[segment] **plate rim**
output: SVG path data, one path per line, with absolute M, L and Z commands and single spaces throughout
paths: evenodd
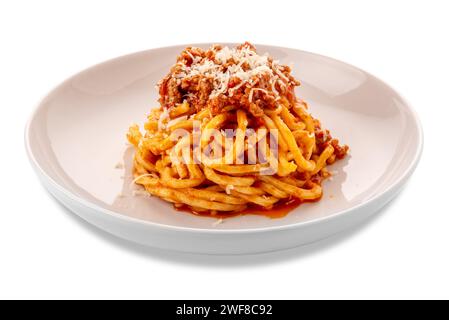
M 380 193 L 361 203 L 346 209 L 338 211 L 329 216 L 321 217 L 312 220 L 277 226 L 262 227 L 238 229 L 224 229 L 200 228 L 177 226 L 165 224 L 134 218 L 112 210 L 104 208 L 85 199 L 76 195 L 65 188 L 48 175 L 35 158 L 31 148 L 30 138 L 30 130 L 32 122 L 48 97 L 52 96 L 59 88 L 65 85 L 81 74 L 89 70 L 125 57 L 137 55 L 163 49 L 171 49 L 179 47 L 196 46 L 211 46 L 212 42 L 181 44 L 157 47 L 121 55 L 92 65 L 81 70 L 70 76 L 51 89 L 37 104 L 32 111 L 25 125 L 24 136 L 25 147 L 28 158 L 35 172 L 38 173 L 39 177 L 44 179 L 54 188 L 73 201 L 78 203 L 90 209 L 107 215 L 119 220 L 125 222 L 163 229 L 170 231 L 179 231 L 188 233 L 215 234 L 250 234 L 305 228 L 313 225 L 331 221 L 342 218 L 354 211 L 358 211 L 376 202 L 396 189 L 404 184 L 413 173 L 417 166 L 422 155 L 424 142 L 424 134 L 422 124 L 415 109 L 403 95 L 395 88 L 369 72 L 344 61 L 320 54 L 291 47 L 277 46 L 266 44 L 254 44 L 257 46 L 264 46 L 276 49 L 282 49 L 293 50 L 331 60 L 338 63 L 351 67 L 368 75 L 380 83 L 393 91 L 402 101 L 404 106 L 400 108 L 408 109 L 418 132 L 413 158 L 407 167 L 398 178 Z M 224 45 L 234 45 L 237 43 L 227 42 L 223 42 Z

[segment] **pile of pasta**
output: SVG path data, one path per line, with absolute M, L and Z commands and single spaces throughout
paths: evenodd
M 263 108 L 263 113 L 256 116 L 247 109 L 234 105 L 223 107 L 218 111 L 207 105 L 198 110 L 197 106 L 185 99 L 179 103 L 174 103 L 169 107 L 162 105 L 150 111 L 143 135 L 137 125 L 132 125 L 127 135 L 128 141 L 135 147 L 134 164 L 134 182 L 143 187 L 150 194 L 172 203 L 178 208 L 185 207 L 196 213 L 217 214 L 243 212 L 249 207 L 267 210 L 293 200 L 306 201 L 316 201 L 322 197 L 321 181 L 330 176 L 327 166 L 344 157 L 347 151 L 347 146 L 341 147 L 336 140 L 331 138 L 328 131 L 322 129 L 319 121 L 310 115 L 307 104 L 301 100 L 281 97 L 274 108 Z M 211 161 L 198 161 L 195 157 L 194 146 L 195 134 L 199 135 L 200 150 L 214 142 L 216 148 L 222 148 L 224 158 Z M 255 140 L 265 152 L 262 159 L 251 159 L 255 153 L 250 150 Z M 277 149 L 275 155 L 270 148 L 270 132 L 277 132 Z M 276 170 L 270 174 L 261 172 L 272 166 L 274 160 Z M 236 136 L 227 136 L 226 129 L 238 129 Z M 226 138 L 231 140 L 232 150 L 225 149 Z M 186 159 L 182 151 L 187 149 L 192 151 L 189 155 L 190 159 Z M 180 129 L 185 133 L 182 137 L 172 136 Z M 194 131 L 195 121 L 200 124 L 200 131 Z M 220 134 L 211 136 L 210 129 L 214 129 Z M 252 134 L 246 135 L 247 129 L 253 129 Z
M 255 130 L 257 137 L 259 132 L 268 133 L 268 129 L 278 129 L 278 172 L 274 175 L 259 175 L 259 171 L 263 168 L 263 164 L 214 164 L 210 165 L 191 163 L 171 163 L 170 151 L 193 144 L 193 120 L 200 120 L 204 129 L 220 129 L 237 127 L 242 130 L 246 130 L 248 123 L 248 114 L 243 110 L 228 110 L 211 118 L 208 108 L 195 114 L 189 103 L 182 103 L 170 112 L 170 119 L 182 118 L 164 130 L 158 130 L 158 122 L 163 108 L 153 110 L 145 127 L 146 134 L 142 135 L 137 124 L 131 127 L 128 134 L 128 139 L 136 148 L 134 159 L 134 182 L 142 186 L 151 194 L 173 203 L 177 207 L 188 205 L 194 213 L 207 211 L 211 213 L 224 211 L 229 212 L 242 211 L 250 204 L 257 205 L 264 209 L 270 209 L 281 200 L 296 198 L 305 201 L 318 200 L 322 195 L 321 180 L 331 175 L 325 166 L 336 161 L 334 147 L 329 143 L 322 149 L 317 146 L 315 135 L 317 121 L 313 119 L 307 111 L 305 103 L 292 106 L 282 105 L 277 109 L 261 117 L 264 124 Z M 234 158 L 238 155 L 240 149 L 245 150 L 249 137 L 235 136 L 234 141 L 235 151 Z M 190 134 L 176 141 L 171 140 L 170 133 L 180 128 L 189 130 Z M 194 114 L 190 119 L 185 119 L 185 114 Z M 202 142 L 210 137 L 201 137 Z

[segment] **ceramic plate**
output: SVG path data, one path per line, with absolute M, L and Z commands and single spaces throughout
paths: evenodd
M 297 96 L 309 102 L 310 112 L 343 143 L 350 145 L 350 155 L 329 168 L 338 174 L 323 183 L 324 194 L 321 201 L 301 205 L 284 218 L 272 219 L 263 216 L 247 215 L 226 219 L 221 223 L 215 219 L 177 211 L 169 204 L 155 197 L 134 194 L 137 187 L 132 184 L 131 169 L 132 150 L 126 142 L 125 134 L 131 123 L 142 123 L 150 108 L 157 106 L 156 83 L 166 74 L 184 45 L 150 50 L 124 56 L 99 64 L 72 77 L 53 90 L 40 104 L 29 121 L 26 131 L 26 147 L 32 163 L 44 185 L 59 201 L 84 219 L 100 228 L 125 239 L 156 247 L 181 251 L 217 254 L 238 254 L 270 251 L 297 246 L 324 238 L 357 224 L 377 211 L 396 195 L 416 167 L 422 148 L 423 141 L 421 128 L 416 115 L 407 103 L 393 90 L 383 82 L 358 68 L 324 56 L 293 49 L 258 45 L 258 53 L 268 52 L 282 63 L 294 65 L 293 75 L 303 83 L 297 90 Z M 211 44 L 196 45 L 205 48 Z

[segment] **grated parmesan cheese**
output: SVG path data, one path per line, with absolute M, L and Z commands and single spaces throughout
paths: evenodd
M 172 75 L 175 79 L 187 79 L 199 76 L 205 77 L 213 80 L 213 89 L 210 94 L 209 98 L 215 98 L 222 94 L 227 94 L 231 96 L 240 88 L 245 85 L 255 90 L 260 90 L 269 93 L 265 89 L 253 87 L 253 79 L 266 75 L 268 76 L 270 89 L 278 100 L 279 98 L 279 92 L 275 89 L 276 81 L 279 86 L 288 85 L 291 80 L 283 74 L 283 66 L 279 65 L 279 61 L 274 61 L 269 58 L 268 54 L 259 55 L 248 46 L 240 48 L 230 48 L 226 46 L 216 51 L 213 60 L 192 55 L 188 50 L 186 51 L 193 61 L 190 65 L 185 65 L 185 63 L 179 62 L 180 71 Z M 232 78 L 236 78 L 240 79 L 240 83 L 233 88 L 229 88 L 229 83 Z M 161 127 L 163 127 L 164 118 L 162 113 L 160 120 Z M 251 90 L 251 101 L 253 92 Z M 231 59 L 233 63 L 228 63 Z M 206 81 L 203 77 L 202 81 Z
M 124 164 L 122 162 L 118 162 L 115 166 L 115 169 L 123 169 L 124 168 Z
M 266 94 L 268 94 L 268 91 L 264 89 L 258 88 L 253 88 L 250 90 L 249 97 L 249 101 L 252 102 L 253 92 L 256 91 L 261 91 L 265 93 Z
M 226 194 L 230 195 L 231 194 L 231 190 L 235 189 L 234 188 L 234 186 L 232 185 L 227 185 L 225 189 L 226 193 Z
M 218 220 L 216 221 L 211 225 L 216 226 L 223 223 L 223 219 L 221 218 L 220 219 L 216 219 Z
M 168 109 L 164 109 L 159 118 L 158 123 L 158 130 L 161 131 L 165 129 L 166 127 L 165 123 L 167 119 L 170 119 L 169 112 L 171 111 Z
M 135 184 L 140 178 L 146 177 L 159 178 L 156 174 L 152 173 L 147 173 L 149 174 L 144 174 L 140 175 L 133 179 L 131 183 L 129 184 L 131 185 Z

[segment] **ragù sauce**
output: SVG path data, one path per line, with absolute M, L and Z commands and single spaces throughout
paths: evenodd
M 209 211 L 204 211 L 200 212 L 194 211 L 189 207 L 185 205 L 179 207 L 175 207 L 176 210 L 189 213 L 198 216 L 211 217 L 215 218 L 222 219 L 244 215 L 250 214 L 253 215 L 265 216 L 273 219 L 285 217 L 287 214 L 304 203 L 311 202 L 316 202 L 320 200 L 320 198 L 310 201 L 302 201 L 298 199 L 294 198 L 277 203 L 272 209 L 267 209 L 260 206 L 254 205 L 250 205 L 244 210 L 239 212 L 229 213 L 212 213 Z

